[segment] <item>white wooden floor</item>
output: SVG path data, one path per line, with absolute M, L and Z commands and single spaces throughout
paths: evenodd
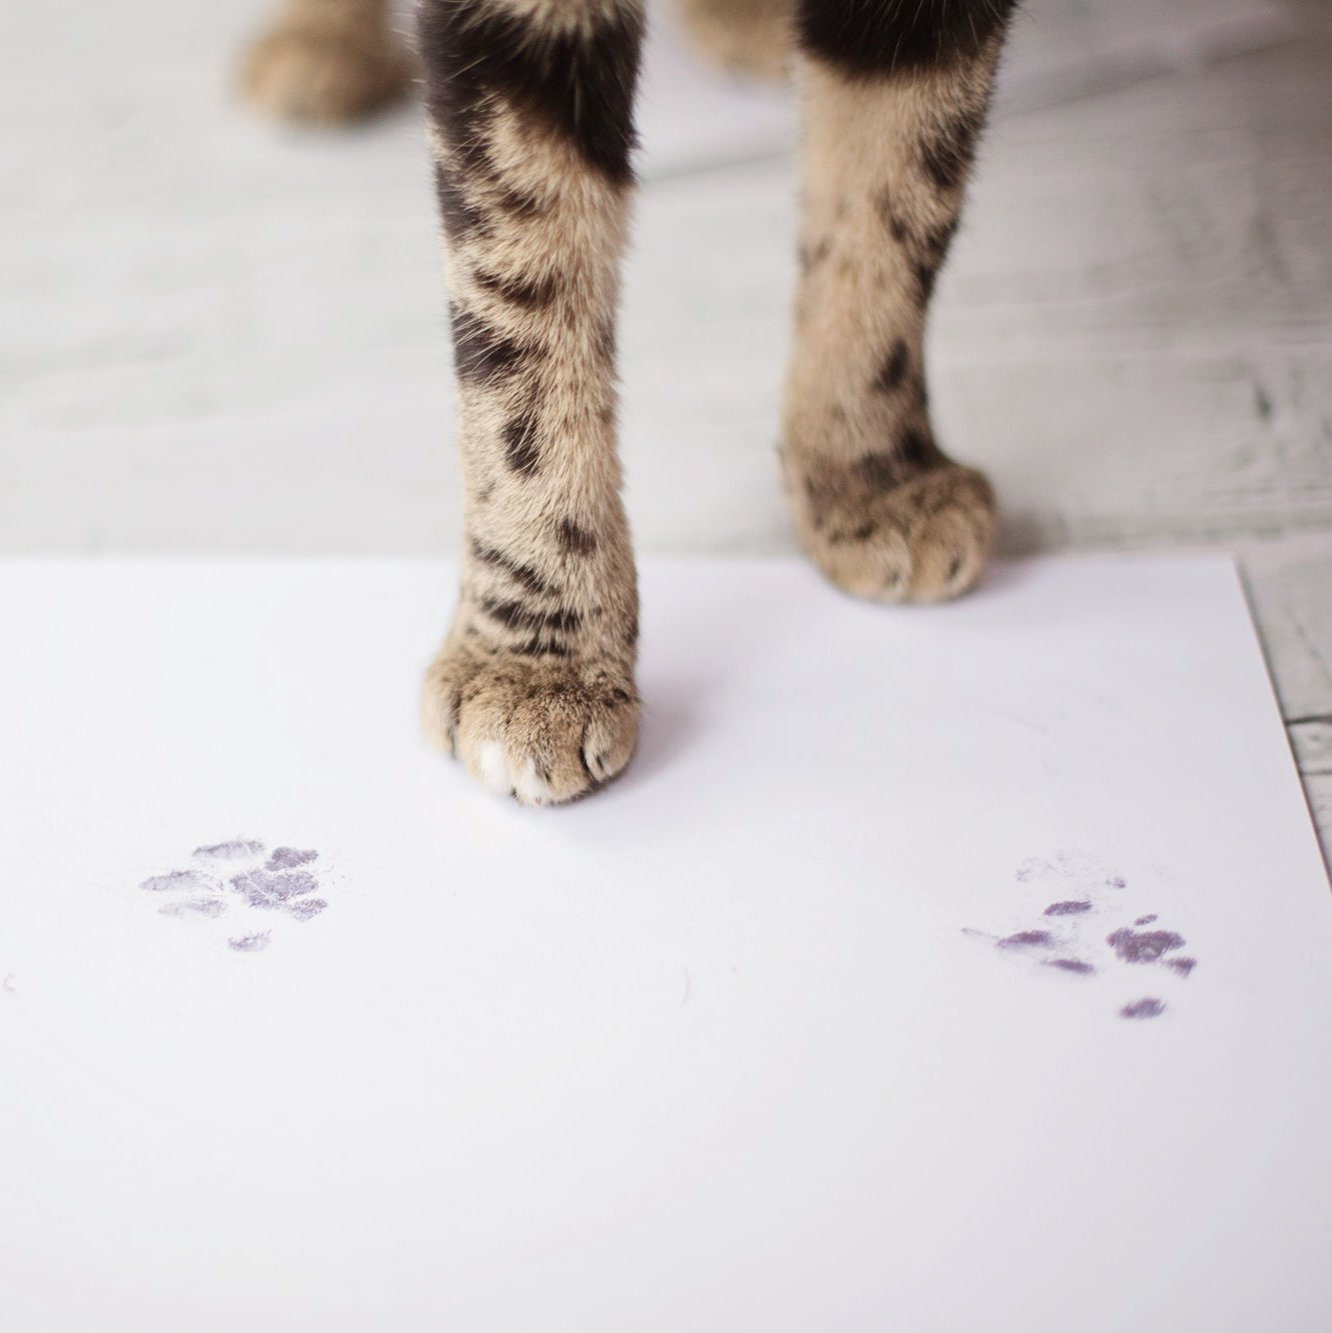
M 42 1 L 0 14 L 6 69 L 0 99 L 0 552 L 453 552 L 459 536 L 447 346 L 428 163 L 413 109 L 345 136 L 299 136 L 255 122 L 228 97 L 227 70 L 240 43 L 267 10 L 265 0 Z M 1323 0 L 1174 0 L 1165 16 L 1157 0 L 1031 0 L 1015 34 L 968 218 L 940 292 L 931 351 L 939 427 L 951 451 L 989 467 L 1005 503 L 1004 549 L 1221 547 L 1239 552 L 1325 846 L 1332 843 L 1332 13 Z M 642 104 L 643 180 L 624 324 L 625 450 L 633 524 L 643 550 L 756 553 L 791 548 L 772 458 L 791 280 L 794 112 L 785 93 L 734 89 L 691 63 L 659 18 Z

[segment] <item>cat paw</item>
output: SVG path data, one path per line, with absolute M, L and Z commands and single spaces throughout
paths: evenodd
M 676 12 L 692 43 L 728 72 L 773 82 L 783 82 L 789 74 L 794 44 L 793 6 L 768 0 L 681 0 Z
M 285 23 L 258 40 L 249 51 L 241 73 L 242 92 L 253 105 L 274 118 L 296 124 L 334 126 L 364 118 L 404 98 L 412 80 L 409 57 L 376 29 L 363 26 L 321 25 L 312 21 Z
M 979 578 L 992 545 L 995 525 L 995 493 L 983 474 L 940 457 L 925 467 L 911 467 L 894 455 L 869 453 L 852 464 L 819 459 L 801 465 L 788 458 L 787 473 L 798 533 L 806 551 L 830 581 L 852 595 L 893 602 L 923 602 L 953 598 L 969 590 Z
M 448 643 L 427 672 L 423 697 L 423 721 L 429 741 L 460 759 L 474 778 L 491 790 L 514 797 L 523 805 L 546 805 L 570 800 L 603 786 L 627 765 L 636 743 L 640 705 L 631 677 L 618 665 L 525 659 L 515 654 L 486 655 Z

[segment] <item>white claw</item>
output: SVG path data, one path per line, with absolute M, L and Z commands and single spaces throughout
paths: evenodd
M 503 745 L 497 741 L 486 741 L 481 744 L 476 755 L 476 772 L 481 782 L 489 789 L 499 794 L 506 795 L 513 791 L 514 787 Z
M 546 781 L 538 775 L 535 762 L 529 758 L 517 771 L 514 781 L 514 790 L 518 800 L 526 805 L 545 805 L 551 802 L 552 794 Z

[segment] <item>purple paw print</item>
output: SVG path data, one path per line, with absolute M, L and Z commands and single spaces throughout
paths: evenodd
M 1035 967 L 1081 977 L 1120 980 L 1130 975 L 1126 969 L 1154 969 L 1156 974 L 1188 979 L 1198 961 L 1182 953 L 1187 941 L 1174 930 L 1150 928 L 1159 920 L 1156 913 L 1136 915 L 1128 925 L 1123 905 L 1128 882 L 1122 875 L 1106 875 L 1092 863 L 1062 853 L 1054 858 L 1032 858 L 1019 867 L 1014 879 L 1023 885 L 1055 879 L 1076 890 L 1076 894 L 1057 898 L 1040 911 L 1040 923 L 1002 936 L 967 928 L 965 934 L 988 941 L 995 949 L 1027 961 Z M 1121 1018 L 1138 1021 L 1157 1018 L 1168 1010 L 1167 1001 L 1155 995 L 1145 995 L 1122 1004 L 1117 1010 Z M 1103 935 L 1107 923 L 1113 927 Z
M 258 840 L 237 839 L 194 848 L 191 866 L 151 876 L 140 883 L 141 891 L 165 897 L 158 909 L 162 915 L 180 918 L 211 919 L 232 915 L 275 914 L 301 922 L 312 920 L 329 906 L 320 893 L 319 851 L 282 845 L 270 851 Z M 226 946 L 236 953 L 258 953 L 270 946 L 272 927 L 229 935 Z
M 308 897 L 319 889 L 319 883 L 313 874 L 303 871 L 272 871 L 266 868 L 258 868 L 233 876 L 229 882 L 232 889 L 243 896 L 249 906 L 265 910 L 285 910 L 301 919 L 308 919 L 328 906 L 323 899 Z

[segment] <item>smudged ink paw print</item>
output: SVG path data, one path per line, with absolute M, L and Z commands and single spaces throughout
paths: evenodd
M 243 896 L 249 906 L 263 910 L 285 910 L 299 919 L 306 920 L 322 911 L 328 905 L 324 900 L 307 896 L 315 893 L 320 886 L 314 875 L 303 871 L 287 872 L 274 872 L 262 868 L 248 871 L 230 878 L 230 887 Z
M 278 847 L 269 857 L 265 867 L 268 871 L 292 869 L 314 861 L 318 858 L 318 852 L 313 850 L 299 850 L 288 847 Z
M 264 931 L 248 935 L 230 938 L 227 946 L 234 951 L 251 953 L 261 951 L 267 948 L 271 940 L 271 931 Z
M 212 877 L 192 869 L 169 872 L 165 874 L 151 877 L 142 882 L 141 887 L 144 891 L 157 892 L 180 890 L 214 891 L 220 887 L 219 882 Z
M 160 915 L 212 919 L 229 914 L 248 916 L 254 913 L 277 914 L 296 921 L 307 922 L 327 909 L 328 901 L 320 895 L 319 851 L 281 845 L 270 850 L 259 840 L 236 839 L 194 848 L 191 855 L 192 865 L 148 877 L 139 886 L 145 892 L 166 897 L 157 909 Z M 271 944 L 272 928 L 252 930 L 228 937 L 227 948 L 240 953 L 260 953 Z
M 195 858 L 208 862 L 241 860 L 250 858 L 262 853 L 264 849 L 262 842 L 234 840 L 228 842 L 195 848 L 193 854 Z
M 967 928 L 966 934 L 989 941 L 996 950 L 1028 960 L 1036 966 L 1076 976 L 1126 979 L 1130 974 L 1124 969 L 1154 969 L 1156 974 L 1188 979 L 1198 960 L 1181 952 L 1187 944 L 1183 936 L 1171 929 L 1149 929 L 1160 919 L 1156 913 L 1138 914 L 1128 925 L 1123 904 L 1128 882 L 1122 875 L 1106 874 L 1087 860 L 1061 854 L 1051 858 L 1031 858 L 1018 867 L 1014 879 L 1020 884 L 1031 884 L 1053 879 L 1075 882 L 1078 896 L 1057 897 L 1041 910 L 1039 923 L 1003 936 Z M 1122 1004 L 1117 1011 L 1121 1018 L 1138 1021 L 1159 1017 L 1169 1008 L 1165 1000 L 1155 995 L 1145 995 Z M 1108 916 L 1114 928 L 1098 939 Z
M 221 916 L 226 910 L 227 904 L 218 898 L 196 898 L 179 900 L 167 903 L 158 909 L 161 915 L 184 917 L 192 916 L 210 918 Z

